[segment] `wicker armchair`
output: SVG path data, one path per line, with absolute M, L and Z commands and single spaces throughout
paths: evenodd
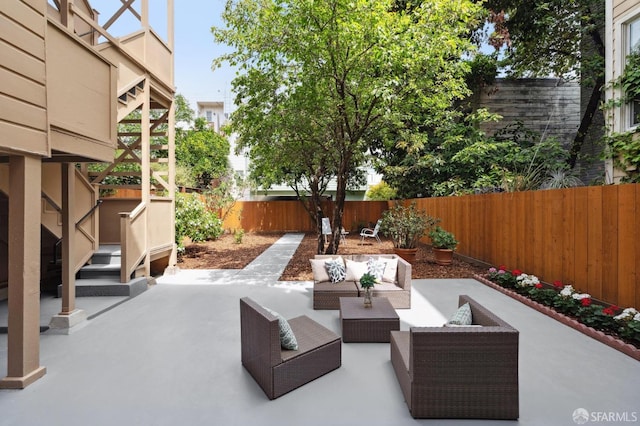
M 241 339 L 241 357 L 243 365 L 261 387 L 269 399 L 274 399 L 315 379 L 341 366 L 341 339 L 338 335 L 306 316 L 301 316 L 287 320 L 298 342 L 298 350 L 288 350 L 281 347 L 278 319 L 253 300 L 246 297 L 240 299 Z
M 462 294 L 459 298 L 459 306 L 467 302 L 471 305 L 473 324 L 483 327 L 434 327 L 412 328 L 408 331 L 391 331 L 391 362 L 411 414 L 415 418 L 467 418 L 490 419 L 517 419 L 519 415 L 518 354 L 519 332 L 469 297 Z

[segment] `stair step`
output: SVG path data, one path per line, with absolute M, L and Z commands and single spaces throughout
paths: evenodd
M 98 264 L 89 264 L 82 267 L 78 273 L 77 276 L 78 279 L 86 279 L 90 278 L 94 279 L 104 277 L 120 277 L 121 264 L 114 264 L 110 263 L 106 264 L 96 263 Z
M 148 289 L 148 281 L 146 277 L 131 279 L 128 283 L 120 283 L 118 279 L 110 279 L 106 278 L 94 279 L 79 279 L 75 281 L 76 297 L 120 296 L 135 297 Z M 58 285 L 58 297 L 62 296 L 62 285 Z

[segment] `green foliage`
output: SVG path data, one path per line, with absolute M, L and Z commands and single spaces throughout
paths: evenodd
M 393 199 L 396 197 L 397 191 L 382 180 L 381 182 L 377 184 L 370 187 L 366 194 L 366 198 L 373 201 L 384 201 Z
M 374 287 L 376 280 L 375 276 L 367 272 L 367 273 L 363 274 L 359 281 L 362 288 L 370 288 Z
M 423 196 L 441 196 L 460 195 L 481 192 L 527 190 L 539 188 L 544 176 L 551 170 L 565 170 L 568 153 L 557 140 L 551 139 L 540 140 L 540 135 L 527 129 L 520 123 L 509 125 L 490 137 L 480 130 L 481 123 L 500 120 L 499 116 L 480 109 L 462 119 L 460 114 L 451 112 L 452 120 L 446 120 L 430 128 L 417 128 L 415 133 L 407 136 L 422 141 L 419 147 L 415 143 L 410 150 L 397 141 L 394 147 L 379 150 L 381 160 L 377 167 L 384 175 L 385 181 L 398 189 L 398 198 L 413 198 Z
M 454 234 L 444 229 L 439 226 L 435 226 L 428 234 L 434 248 L 441 249 L 455 250 L 458 244 L 458 242 L 455 238 Z
M 186 180 L 196 181 L 199 188 L 204 188 L 208 186 L 215 177 L 226 174 L 229 167 L 228 162 L 228 157 L 230 150 L 230 145 L 226 138 L 206 126 L 206 121 L 202 118 L 197 118 L 193 128 L 181 133 L 176 139 L 176 163 L 187 168 L 190 172 L 190 177 Z
M 235 244 L 241 244 L 245 233 L 244 229 L 240 228 L 241 229 L 235 229 L 233 235 Z
M 439 219 L 434 218 L 430 216 L 423 210 L 418 210 L 414 200 L 407 208 L 401 202 L 396 202 L 393 207 L 385 211 L 382 216 L 381 231 L 392 239 L 395 248 L 415 248 L 420 239 L 424 236 L 427 231 L 438 223 Z
M 605 153 L 605 157 L 612 160 L 616 168 L 625 172 L 626 176 L 620 180 L 626 183 L 640 183 L 640 137 L 638 137 L 639 130 L 637 127 L 629 131 L 620 133 L 616 132 L 610 132 L 603 138 L 609 150 Z M 629 104 L 640 99 L 640 51 L 634 51 L 627 56 L 627 63 L 621 76 L 616 80 L 610 83 L 612 87 L 619 88 L 623 97 L 611 100 L 602 107 L 606 111 L 610 111 L 621 106 L 626 103 Z
M 176 242 L 179 252 L 184 251 L 183 242 L 184 237 L 188 237 L 195 242 L 216 239 L 223 233 L 222 222 L 215 213 L 209 210 L 198 194 L 188 193 L 176 193 L 176 209 L 175 214 Z
M 636 50 L 627 55 L 627 62 L 625 66 L 623 74 L 620 77 L 620 87 L 625 96 L 625 101 L 630 102 L 640 98 L 640 50 Z
M 497 48 L 502 48 L 504 66 L 513 76 L 524 77 L 555 75 L 570 78 L 604 73 L 604 45 L 601 35 L 604 30 L 604 3 L 590 0 L 576 0 L 568 2 L 564 0 L 532 0 L 524 2 L 517 0 L 489 0 L 484 3 L 486 8 L 494 12 L 490 16 L 490 20 L 494 25 L 494 32 L 490 34 L 489 41 Z M 586 42 L 592 42 L 596 47 L 587 55 L 581 55 Z
M 544 179 L 541 186 L 541 189 L 555 189 L 568 188 L 580 186 L 583 186 L 584 184 L 578 177 L 565 170 L 559 169 L 549 171 L 548 175 Z
M 417 109 L 436 122 L 452 101 L 468 95 L 463 79 L 468 66 L 460 60 L 472 47 L 467 33 L 480 22 L 481 5 L 469 0 L 456 1 L 438 0 L 409 5 L 405 8 L 392 0 L 330 0 L 321 2 L 260 0 L 228 1 L 223 17 L 225 27 L 211 29 L 216 41 L 230 46 L 231 52 L 215 59 L 214 66 L 227 62 L 241 69 L 232 83 L 238 108 L 232 117 L 232 128 L 239 134 L 238 148 L 249 148 L 253 168 L 250 175 L 264 187 L 284 182 L 297 190 L 306 185 L 311 203 L 307 209 L 314 221 L 320 210 L 321 196 L 331 178 L 336 178 L 337 189 L 333 217 L 334 235 L 339 232 L 347 187 L 366 160 L 371 147 L 371 134 L 378 134 L 385 128 L 402 128 L 407 117 Z M 331 250 L 336 249 L 340 239 L 333 239 Z

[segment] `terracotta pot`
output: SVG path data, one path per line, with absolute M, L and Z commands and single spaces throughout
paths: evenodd
M 433 248 L 435 259 L 436 264 L 441 265 L 448 265 L 452 264 L 453 258 L 453 250 L 447 249 L 441 249 Z
M 406 249 L 400 248 L 394 248 L 394 252 L 400 257 L 407 261 L 408 263 L 413 264 L 415 260 L 417 251 L 417 248 Z

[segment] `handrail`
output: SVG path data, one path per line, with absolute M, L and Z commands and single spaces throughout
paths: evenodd
M 41 191 L 41 197 L 45 199 L 48 203 L 50 205 L 59 213 L 61 214 L 62 212 L 62 208 L 57 205 L 54 200 L 47 195 L 44 191 Z
M 103 201 L 104 200 L 98 199 L 93 207 L 77 222 L 76 223 L 76 228 L 78 228 L 80 224 L 96 210 L 100 205 Z

